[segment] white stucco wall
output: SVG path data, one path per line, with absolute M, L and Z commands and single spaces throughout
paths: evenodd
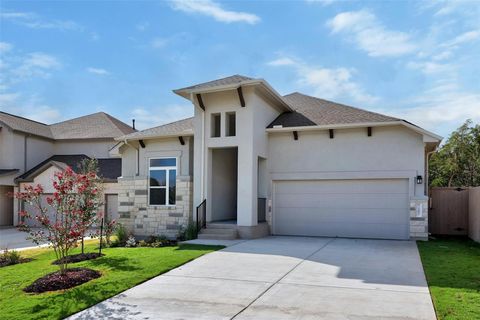
M 326 178 L 327 172 L 329 178 L 353 177 L 364 178 L 368 177 L 385 178 L 395 176 L 409 178 L 413 181 L 416 175 L 424 175 L 424 144 L 421 135 L 401 126 L 394 126 L 390 127 L 373 127 L 372 136 L 368 137 L 366 128 L 344 129 L 334 130 L 334 139 L 330 139 L 328 130 L 298 132 L 298 140 L 294 140 L 292 132 L 284 133 L 271 133 L 269 140 L 269 153 L 268 170 L 273 180 L 280 179 L 319 179 Z M 424 197 L 424 184 L 411 183 L 410 190 L 412 197 Z
M 101 140 L 69 140 L 63 141 L 59 140 L 55 141 L 53 153 L 58 155 L 79 154 L 84 154 L 90 157 L 99 158 L 109 158 L 109 151 L 117 142 L 112 139 L 103 139 Z
M 232 90 L 201 95 L 206 108 L 205 113 L 199 106 L 195 106 L 195 160 L 204 157 L 204 161 L 195 161 L 194 168 L 194 207 L 207 198 L 207 216 L 211 217 L 212 199 L 212 172 L 213 171 L 210 148 L 238 147 L 238 157 L 237 224 L 241 226 L 257 226 L 257 178 L 258 156 L 267 158 L 268 148 L 268 136 L 265 130 L 268 124 L 276 118 L 280 112 L 271 105 L 258 94 L 253 87 L 243 88 L 246 107 L 241 107 L 237 91 Z M 225 136 L 225 120 L 228 112 L 236 112 L 236 136 L 232 137 Z M 211 114 L 221 113 L 221 137 L 211 137 Z M 201 126 L 205 118 L 205 127 Z M 205 151 L 202 153 L 203 147 Z

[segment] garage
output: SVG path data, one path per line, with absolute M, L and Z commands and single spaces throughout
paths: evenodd
M 273 181 L 273 233 L 277 235 L 289 235 L 339 237 L 393 239 L 409 239 L 409 206 L 408 179 L 362 179 L 360 180 L 303 180 Z

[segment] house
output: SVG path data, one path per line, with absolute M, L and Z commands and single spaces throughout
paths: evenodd
M 110 152 L 117 143 L 113 138 L 135 132 L 133 128 L 106 113 L 101 112 L 49 125 L 0 111 L 0 226 L 10 226 L 19 224 L 19 218 L 18 211 L 23 210 L 31 210 L 26 204 L 7 196 L 7 193 L 22 190 L 26 184 L 42 184 L 45 188 L 46 195 L 52 192 L 51 188 L 54 172 L 65 169 L 68 165 L 74 170 L 78 170 L 81 160 L 89 158 L 97 158 L 99 162 L 99 174 L 103 177 L 106 209 L 112 215 L 116 215 L 117 197 L 117 178 L 121 172 L 121 157 Z M 31 225 L 35 221 L 25 221 Z
M 117 151 L 122 157 L 122 174 L 119 180 L 119 219 L 137 235 L 163 234 L 173 236 L 188 224 L 197 221 L 204 228 L 199 235 L 203 238 L 254 238 L 270 234 L 281 235 L 316 236 L 392 239 L 428 239 L 427 191 L 427 157 L 435 150 L 442 138 L 407 121 L 306 95 L 297 92 L 282 96 L 264 80 L 235 75 L 173 91 L 193 104 L 194 117 L 119 137 Z

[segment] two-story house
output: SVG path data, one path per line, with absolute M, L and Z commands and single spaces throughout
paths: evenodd
M 264 80 L 236 75 L 180 89 L 173 91 L 193 103 L 194 117 L 119 137 L 117 149 L 122 156 L 122 172 L 119 181 L 119 207 L 120 221 L 129 227 L 136 235 L 165 234 L 172 237 L 190 221 L 199 222 L 203 229 L 199 237 L 210 238 L 254 238 L 269 234 L 290 235 L 395 239 L 428 238 L 427 192 L 427 157 L 439 144 L 441 137 L 404 120 L 297 93 L 282 96 Z
M 121 158 L 110 152 L 117 143 L 113 138 L 135 132 L 133 128 L 106 113 L 101 112 L 49 125 L 0 111 L 0 226 L 8 226 L 17 225 L 19 221 L 18 210 L 29 210 L 28 206 L 8 196 L 6 194 L 22 189 L 24 185 L 41 183 L 45 188 L 45 195 L 51 193 L 53 176 L 55 171 L 64 170 L 67 165 L 76 171 L 84 158 L 99 158 L 99 172 L 105 182 L 106 205 L 111 214 L 115 214 L 117 197 L 116 192 L 117 179 L 121 171 Z M 34 223 L 34 221 L 27 221 L 27 223 Z

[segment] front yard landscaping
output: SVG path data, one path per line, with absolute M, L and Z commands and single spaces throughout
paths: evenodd
M 440 238 L 424 242 L 417 242 L 432 298 L 435 306 L 437 316 L 439 320 L 447 320 L 460 319 L 464 320 L 475 319 L 479 319 L 480 315 L 480 244 L 474 242 L 465 238 Z
M 95 304 L 149 279 L 177 267 L 202 255 L 223 248 L 218 246 L 189 245 L 185 245 L 157 248 L 144 247 L 130 248 L 107 248 L 102 250 L 105 256 L 69 265 L 69 268 L 85 268 L 92 269 L 101 273 L 100 277 L 78 286 L 64 291 L 53 291 L 40 294 L 29 294 L 22 290 L 30 285 L 37 279 L 50 273 L 58 271 L 58 267 L 51 263 L 57 258 L 51 249 L 44 248 L 21 252 L 22 257 L 34 259 L 32 261 L 0 268 L 0 319 L 61 319 Z M 86 244 L 86 252 L 94 252 L 99 241 L 91 241 Z M 71 254 L 79 253 L 79 248 L 73 250 Z

